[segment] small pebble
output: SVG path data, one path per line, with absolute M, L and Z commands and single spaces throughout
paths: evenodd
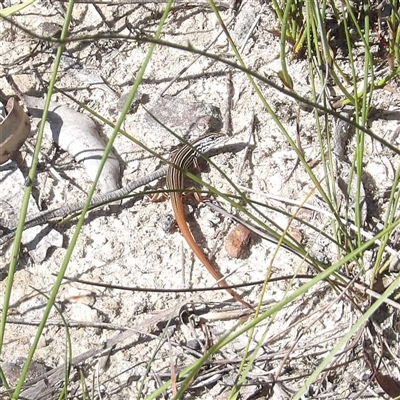
M 249 245 L 251 237 L 251 233 L 249 229 L 241 225 L 237 225 L 233 230 L 231 230 L 226 239 L 225 243 L 225 247 L 227 252 L 230 257 L 235 258 L 239 258 L 243 256 Z

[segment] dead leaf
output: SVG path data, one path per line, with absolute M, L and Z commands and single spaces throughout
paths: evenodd
M 5 107 L 7 112 L 6 116 L 0 124 L 0 165 L 9 160 L 20 148 L 25 141 L 30 135 L 31 130 L 30 127 L 30 120 L 23 108 L 18 102 L 16 98 L 13 97 L 9 98 Z
M 400 386 L 398 382 L 392 377 L 388 375 L 384 375 L 377 371 L 375 375 L 375 379 L 386 394 L 393 398 L 400 396 Z

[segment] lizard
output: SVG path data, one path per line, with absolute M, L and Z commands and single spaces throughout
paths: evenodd
M 226 291 L 237 301 L 254 311 L 255 311 L 251 305 L 241 298 L 239 294 L 229 287 L 227 283 L 211 263 L 195 240 L 187 224 L 184 211 L 182 190 L 184 189 L 184 175 L 183 170 L 187 170 L 200 154 L 208 151 L 217 145 L 225 139 L 225 135 L 218 133 L 211 133 L 197 139 L 190 144 L 186 144 L 173 155 L 166 174 L 166 186 L 170 193 L 170 199 L 177 224 L 182 235 L 197 257 L 203 264 L 209 272 L 218 282 L 219 286 L 226 287 Z

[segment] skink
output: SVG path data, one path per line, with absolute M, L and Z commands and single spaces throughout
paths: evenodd
M 195 240 L 187 224 L 184 211 L 182 191 L 184 188 L 184 175 L 182 170 L 187 170 L 198 156 L 202 153 L 206 152 L 211 149 L 224 140 L 225 136 L 219 133 L 211 133 L 200 138 L 191 143 L 192 146 L 185 145 L 172 156 L 171 162 L 182 169 L 178 169 L 173 165 L 169 165 L 166 176 L 166 185 L 168 190 L 170 190 L 170 199 L 177 224 L 183 236 L 195 254 L 215 279 L 219 281 L 219 286 L 226 287 L 226 291 L 237 301 L 254 311 L 254 308 L 240 297 L 234 290 L 227 287 L 228 285 L 221 274 L 215 269 Z

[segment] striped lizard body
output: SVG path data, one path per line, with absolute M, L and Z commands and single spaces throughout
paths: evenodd
M 241 298 L 233 289 L 227 288 L 228 285 L 221 274 L 215 269 L 195 240 L 186 222 L 183 204 L 182 191 L 184 188 L 184 175 L 182 171 L 174 167 L 174 165 L 169 165 L 166 176 L 166 185 L 168 190 L 170 190 L 170 198 L 176 221 L 181 233 L 197 257 L 204 265 L 214 278 L 219 281 L 219 286 L 226 287 L 226 291 L 237 301 L 249 308 L 255 310 L 252 306 Z M 225 139 L 225 135 L 218 133 L 211 133 L 200 138 L 191 143 L 192 146 L 185 145 L 172 156 L 171 162 L 182 169 L 187 170 L 200 153 L 206 152 L 214 147 Z

